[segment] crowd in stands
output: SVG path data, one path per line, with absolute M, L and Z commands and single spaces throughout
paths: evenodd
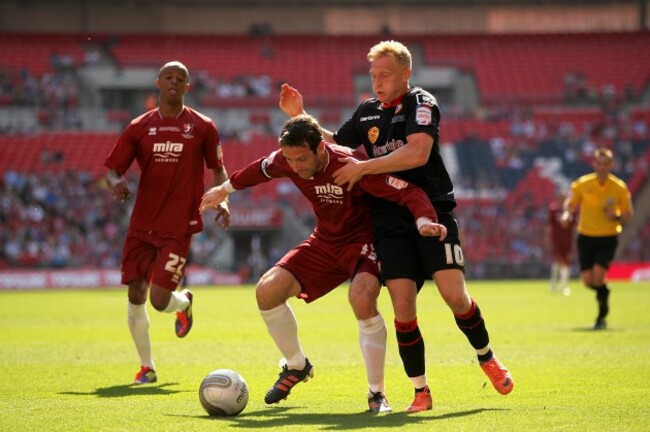
M 489 198 L 460 198 L 457 210 L 468 267 L 468 276 L 474 278 L 495 278 L 507 274 L 512 277 L 546 277 L 549 246 L 541 237 L 547 221 L 547 205 L 558 191 L 553 184 L 544 195 L 538 196 L 538 187 L 542 177 L 533 177 L 526 186 L 526 172 L 534 171 L 536 158 L 555 157 L 562 161 L 562 169 L 554 174 L 564 176 L 568 181 L 591 170 L 588 160 L 595 146 L 607 145 L 613 148 L 618 160 L 615 174 L 629 182 L 637 175 L 646 175 L 650 161 L 650 136 L 644 120 L 638 117 L 620 116 L 601 125 L 585 124 L 583 128 L 576 128 L 574 124 L 546 122 L 514 114 L 507 136 L 473 141 L 461 140 L 456 147 L 457 154 L 462 158 L 463 144 L 473 153 L 481 155 L 480 166 L 458 174 L 465 188 L 490 190 Z M 4 172 L 0 186 L 0 267 L 55 267 L 78 266 L 116 268 L 119 264 L 122 244 L 128 221 L 129 208 L 114 201 L 101 179 L 85 172 L 61 170 L 62 164 L 57 164 L 57 171 L 36 173 Z M 214 266 L 214 254 L 224 240 L 224 233 L 206 219 L 206 231 L 200 235 L 192 252 L 192 264 Z M 640 233 L 621 254 L 621 259 L 628 261 L 650 260 L 650 227 L 646 223 Z M 307 214 L 305 203 L 289 191 L 279 181 L 278 188 L 264 192 L 278 195 L 246 195 L 246 200 L 271 200 L 298 207 L 298 214 Z M 522 188 L 515 202 L 509 201 L 515 186 Z M 57 152 L 48 152 L 46 156 L 56 159 L 65 157 Z M 132 191 L 137 187 L 137 177 L 132 177 Z M 519 178 L 520 182 L 509 184 L 511 177 Z M 471 176 L 477 173 L 493 173 L 488 176 Z
M 118 268 L 126 225 L 128 221 L 127 209 L 114 201 L 102 182 L 87 173 L 75 171 L 24 173 L 5 171 L 0 189 L 0 243 L 2 247 L 0 254 L 0 268 L 31 267 L 51 268 L 78 267 Z
M 27 67 L 19 70 L 0 67 L 0 106 L 36 108 L 38 124 L 43 130 L 58 130 L 81 129 L 82 123 L 79 108 L 79 87 L 77 81 L 77 72 L 75 64 L 69 56 L 53 53 L 50 60 L 51 67 L 50 72 L 45 73 L 41 76 L 35 76 Z M 5 134 L 12 134 L 33 133 L 34 131 L 22 129 L 21 125 L 3 124 L 0 133 Z
M 549 261 L 549 246 L 540 236 L 547 222 L 547 204 L 576 177 L 591 171 L 589 161 L 596 146 L 613 148 L 618 163 L 613 173 L 627 182 L 634 196 L 647 181 L 650 162 L 650 110 L 633 108 L 640 101 L 641 87 L 615 85 L 602 81 L 595 87 L 588 73 L 568 71 L 563 77 L 564 99 L 560 105 L 526 104 L 509 99 L 485 105 L 479 114 L 470 118 L 452 106 L 442 106 L 441 142 L 453 146 L 459 169 L 454 181 L 459 202 L 457 210 L 469 278 L 521 277 L 546 277 Z M 0 268 L 75 267 L 118 268 L 130 208 L 114 201 L 98 174 L 69 169 L 65 152 L 50 147 L 38 157 L 54 162 L 41 172 L 7 170 L 0 174 Z M 0 107 L 34 107 L 41 132 L 84 129 L 79 113 L 80 95 L 77 66 L 99 62 L 97 51 L 90 51 L 83 57 L 53 51 L 41 73 L 0 64 Z M 278 70 L 266 68 L 277 58 L 283 72 L 287 70 L 281 59 L 288 47 L 293 59 L 293 39 L 274 38 L 267 27 L 252 28 L 253 41 L 240 37 L 238 49 L 254 47 L 261 60 L 254 72 L 221 76 L 196 67 L 192 74 L 193 95 L 206 106 L 254 106 L 262 100 L 276 106 L 274 92 L 279 80 Z M 251 142 L 266 141 L 274 148 L 277 144 L 267 105 L 261 104 L 239 130 L 219 123 L 227 159 L 229 146 L 250 147 Z M 270 202 L 295 208 L 296 217 L 307 225 L 314 224 L 312 211 L 292 185 L 280 181 L 272 188 L 259 188 L 234 198 L 231 205 L 238 205 L 238 200 L 265 205 Z M 207 219 L 204 230 L 193 243 L 191 264 L 213 266 L 222 261 L 216 255 L 222 243 L 233 240 Z M 650 221 L 646 220 L 637 236 L 620 252 L 620 259 L 631 262 L 650 260 Z M 107 49 L 126 62 L 131 51 L 139 62 L 143 58 L 140 37 L 120 41 L 110 39 Z M 432 40 L 424 41 L 425 54 L 429 61 L 463 52 Z M 0 136 L 34 133 L 20 125 L 0 121 Z M 191 38 L 197 58 L 204 59 L 199 48 L 213 49 L 211 38 Z M 342 43 L 365 53 L 367 41 L 350 39 Z M 332 124 L 341 124 L 342 106 L 334 104 Z M 330 97 L 350 96 L 348 87 L 343 86 Z M 304 83 L 313 92 L 321 82 L 321 77 Z M 348 77 L 351 65 L 338 67 L 336 72 Z M 131 118 L 127 108 L 120 112 L 121 123 Z M 489 44 L 511 43 L 499 38 L 490 38 Z M 137 177 L 131 177 L 131 190 L 137 187 Z M 479 84 L 488 82 L 478 69 Z M 305 60 L 303 67 L 313 69 L 312 62 Z M 150 96 L 149 107 L 155 106 L 155 95 Z M 475 57 L 483 58 L 477 43 Z M 235 53 L 220 60 L 236 60 Z M 342 84 L 336 77 L 327 85 Z M 573 42 L 585 47 L 579 36 Z M 253 105 L 238 105 L 238 101 L 248 101 Z M 246 161 L 252 157 L 243 150 Z M 274 257 L 284 251 L 273 250 Z M 215 70 L 223 70 L 219 61 Z M 489 88 L 497 96 L 499 89 Z M 642 35 L 631 38 L 645 40 Z

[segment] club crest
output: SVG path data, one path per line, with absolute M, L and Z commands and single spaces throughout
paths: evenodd
M 379 128 L 378 128 L 374 126 L 368 130 L 368 138 L 371 144 L 375 144 L 378 138 L 379 134 Z

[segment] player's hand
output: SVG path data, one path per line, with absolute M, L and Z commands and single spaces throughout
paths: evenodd
M 425 236 L 430 236 L 434 237 L 439 236 L 439 240 L 442 241 L 446 238 L 447 234 L 447 229 L 444 225 L 432 222 L 423 224 L 419 227 L 419 231 L 420 235 Z
M 279 106 L 283 112 L 291 118 L 292 118 L 304 113 L 304 107 L 303 100 L 302 96 L 298 90 L 290 86 L 285 82 L 281 87 L 280 95 Z
M 214 209 L 218 212 L 223 212 L 223 206 L 219 206 L 227 199 L 228 193 L 223 185 L 219 185 L 210 189 L 203 194 L 202 200 L 199 207 L 199 211 L 201 215 L 209 209 Z M 226 210 L 229 214 L 226 204 Z
M 215 216 L 214 221 L 220 225 L 224 230 L 228 229 L 230 223 L 230 219 L 229 206 L 228 201 L 223 201 L 217 206 L 216 211 L 217 212 Z
M 363 176 L 363 171 L 362 171 L 364 162 L 351 157 L 347 157 L 343 158 L 339 158 L 338 161 L 347 163 L 346 165 L 336 170 L 333 174 L 333 179 L 338 186 L 342 186 L 347 183 L 348 184 L 347 191 L 350 191 L 353 187 Z
M 568 226 L 571 220 L 571 216 L 570 212 L 565 210 L 562 213 L 559 220 L 561 225 L 565 228 Z
M 613 206 L 606 206 L 605 211 L 606 217 L 610 220 L 615 221 L 620 220 L 620 216 L 618 214 L 616 210 Z
M 117 177 L 110 174 L 106 179 L 107 183 L 113 194 L 114 198 L 119 200 L 123 202 L 130 196 L 130 192 L 126 180 L 122 177 Z

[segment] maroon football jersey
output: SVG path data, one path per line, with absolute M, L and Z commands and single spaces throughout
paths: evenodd
M 437 216 L 427 196 L 421 189 L 391 175 L 366 175 L 348 192 L 346 187 L 337 186 L 333 179 L 333 172 L 346 164 L 337 159 L 352 156 L 352 149 L 328 143 L 326 149 L 329 156 L 329 162 L 325 168 L 310 179 L 303 179 L 294 173 L 280 150 L 275 151 L 267 157 L 256 161 L 239 171 L 233 173 L 229 180 L 235 189 L 243 189 L 275 178 L 288 177 L 311 203 L 317 218 L 315 233 L 332 242 L 371 242 L 370 206 L 366 199 L 368 194 L 396 202 L 409 208 L 415 219 L 425 217 L 437 222 Z
M 574 239 L 574 232 L 576 224 L 576 218 L 572 217 L 569 223 L 566 227 L 562 225 L 561 218 L 563 211 L 562 207 L 556 202 L 554 202 L 548 205 L 548 221 L 550 228 L 550 235 L 552 243 L 555 246 L 570 250 Z
M 141 170 L 141 174 L 135 202 L 130 222 L 129 229 L 146 230 L 179 233 L 193 233 L 201 231 L 203 227 L 198 208 L 205 188 L 204 181 L 204 160 L 207 167 L 213 169 L 220 169 L 223 165 L 219 134 L 213 121 L 209 118 L 188 107 L 184 107 L 176 118 L 162 118 L 157 108 L 148 112 L 133 120 L 121 135 L 105 162 L 105 166 L 123 175 L 135 159 Z

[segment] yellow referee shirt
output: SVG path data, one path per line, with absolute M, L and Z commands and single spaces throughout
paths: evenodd
M 608 219 L 606 212 L 608 208 L 613 207 L 617 214 L 628 213 L 632 211 L 631 195 L 624 181 L 609 173 L 607 180 L 602 185 L 598 180 L 595 172 L 579 178 L 571 184 L 571 196 L 569 204 L 571 209 L 580 208 L 580 213 L 577 231 L 583 235 L 595 237 L 613 236 L 618 234 L 623 230 L 620 221 Z

